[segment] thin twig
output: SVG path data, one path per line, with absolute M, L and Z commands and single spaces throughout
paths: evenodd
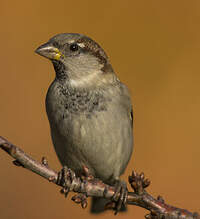
M 21 166 L 29 170 L 62 187 L 63 187 L 62 191 L 66 196 L 70 190 L 78 194 L 71 199 L 77 203 L 81 203 L 81 204 L 84 209 L 87 205 L 86 197 L 103 197 L 111 200 L 115 194 L 115 187 L 107 185 L 100 180 L 92 177 L 87 177 L 83 178 L 77 177 L 74 172 L 70 170 L 70 171 L 65 182 L 65 185 L 63 185 L 59 178 L 60 174 L 49 167 L 46 159 L 44 157 L 41 163 L 28 156 L 25 152 L 2 137 L 0 137 L 0 147 L 16 160 L 12 161 L 16 166 Z M 192 213 L 187 210 L 174 207 L 165 203 L 163 199 L 159 195 L 157 199 L 155 199 L 144 189 L 149 186 L 150 182 L 149 180 L 145 178 L 143 173 L 139 174 L 133 171 L 131 176 L 129 176 L 129 182 L 134 192 L 127 192 L 126 203 L 130 205 L 136 205 L 140 207 L 144 208 L 150 211 L 150 213 L 144 217 L 151 219 L 200 219 L 199 213 Z M 113 209 L 113 204 L 109 206 Z

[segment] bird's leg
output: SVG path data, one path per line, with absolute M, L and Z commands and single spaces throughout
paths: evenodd
M 115 215 L 120 211 L 124 204 L 124 206 L 126 206 L 127 194 L 127 190 L 128 192 L 126 182 L 119 180 L 117 181 L 116 182 L 115 189 L 116 187 L 115 193 L 113 197 L 113 201 L 116 203 L 114 208 L 115 210 Z

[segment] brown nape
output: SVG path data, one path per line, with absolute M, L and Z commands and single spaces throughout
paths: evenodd
M 103 49 L 95 42 L 91 39 L 88 37 L 84 36 L 78 40 L 77 43 L 83 43 L 85 45 L 84 50 L 88 52 L 98 58 L 99 62 L 105 66 L 102 67 L 102 71 L 105 73 L 113 72 L 113 70 L 111 64 L 110 64 L 107 56 Z

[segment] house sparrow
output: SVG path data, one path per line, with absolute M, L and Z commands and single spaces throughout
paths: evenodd
M 55 70 L 56 75 L 55 79 L 49 87 L 46 98 L 46 109 L 50 125 L 52 140 L 58 157 L 62 165 L 70 168 L 78 175 L 82 174 L 83 165 L 88 167 L 92 175 L 111 185 L 120 182 L 119 177 L 124 172 L 132 153 L 133 145 L 133 116 L 130 95 L 126 87 L 117 77 L 103 49 L 94 41 L 88 37 L 80 34 L 68 33 L 56 35 L 47 42 L 36 49 L 36 53 L 51 60 Z M 104 208 L 106 201 L 101 198 L 94 198 L 91 210 L 94 213 L 101 212 Z

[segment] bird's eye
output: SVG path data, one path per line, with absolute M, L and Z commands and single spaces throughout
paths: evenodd
M 73 51 L 77 51 L 79 48 L 77 44 L 71 44 L 70 46 L 70 50 Z

